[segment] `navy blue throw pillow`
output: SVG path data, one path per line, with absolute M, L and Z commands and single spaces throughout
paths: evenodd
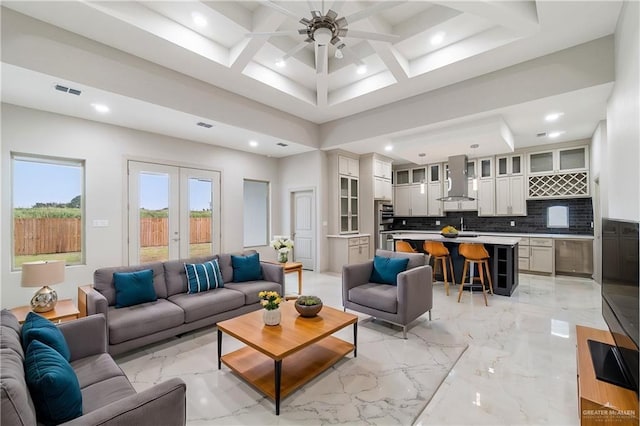
M 114 272 L 114 283 L 116 290 L 116 308 L 120 308 L 153 301 L 157 300 L 157 296 L 153 284 L 153 269 L 144 270 L 126 273 Z
M 393 285 L 397 285 L 397 275 L 406 270 L 409 260 L 408 258 L 391 258 L 376 256 L 374 258 L 373 270 L 370 278 L 370 282 Z
M 47 425 L 58 424 L 72 420 L 82 415 L 82 395 L 77 377 L 71 365 L 55 350 L 37 340 L 33 340 L 29 345 L 25 354 L 25 378 L 36 409 L 38 421 Z
M 70 350 L 62 333 L 54 323 L 47 319 L 33 312 L 29 312 L 22 326 L 21 333 L 23 350 L 26 351 L 32 340 L 37 340 L 52 348 L 58 352 L 66 361 L 70 361 Z
M 258 253 L 245 256 L 237 256 L 233 255 L 231 256 L 233 271 L 233 282 L 241 282 L 259 280 L 263 280 L 262 270 Z

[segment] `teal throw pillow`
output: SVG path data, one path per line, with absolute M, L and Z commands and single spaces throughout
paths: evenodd
M 225 287 L 217 258 L 215 260 L 199 264 L 185 264 L 184 266 L 188 281 L 188 293 L 192 294 L 205 291 L 212 289 Z
M 409 260 L 408 258 L 392 258 L 376 256 L 374 258 L 373 270 L 370 278 L 370 282 L 393 285 L 397 285 L 397 275 L 406 270 Z
M 116 291 L 116 308 L 120 308 L 158 300 L 153 284 L 153 269 L 144 270 L 126 273 L 114 272 L 114 283 Z
M 241 282 L 259 280 L 263 280 L 262 270 L 258 253 L 245 256 L 237 256 L 233 255 L 231 256 L 233 271 L 233 282 Z
M 37 340 L 33 340 L 29 345 L 26 351 L 24 364 L 26 381 L 36 409 L 38 421 L 47 425 L 58 424 L 72 420 L 82 415 L 82 395 L 77 377 L 71 365 L 55 350 Z
M 47 319 L 33 312 L 29 312 L 22 326 L 21 333 L 23 350 L 26 351 L 30 343 L 34 340 L 38 340 L 42 343 L 56 350 L 66 361 L 70 361 L 70 350 L 62 333 L 54 323 Z

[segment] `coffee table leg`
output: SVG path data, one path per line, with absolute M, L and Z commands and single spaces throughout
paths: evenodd
M 217 340 L 218 360 L 218 368 L 220 371 L 221 367 L 221 363 L 222 345 L 222 334 L 221 330 L 218 329 L 217 334 Z
M 354 322 L 354 357 L 357 357 L 357 322 L 358 321 Z
M 279 415 L 280 411 L 280 400 L 281 382 L 281 378 L 282 360 L 275 360 L 275 397 L 276 411 L 276 415 Z

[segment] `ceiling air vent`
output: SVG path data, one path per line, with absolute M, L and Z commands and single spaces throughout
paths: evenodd
M 277 145 L 282 147 L 286 147 L 289 145 L 281 142 L 278 142 Z
M 208 128 L 212 128 L 213 126 L 213 124 L 211 124 L 203 122 L 198 122 L 197 125 L 201 127 Z
M 56 83 L 55 88 L 56 90 L 67 93 L 79 96 L 81 93 L 81 91 L 77 89 L 69 88 L 68 87 L 57 84 Z
M 544 137 L 548 134 L 545 132 L 540 132 L 542 133 L 537 133 L 537 135 L 535 136 L 540 137 Z

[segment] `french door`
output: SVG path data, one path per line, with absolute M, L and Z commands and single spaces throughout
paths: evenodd
M 128 240 L 129 264 L 133 264 L 208 255 L 219 252 L 220 244 L 220 172 L 135 161 L 128 161 L 128 168 Z

